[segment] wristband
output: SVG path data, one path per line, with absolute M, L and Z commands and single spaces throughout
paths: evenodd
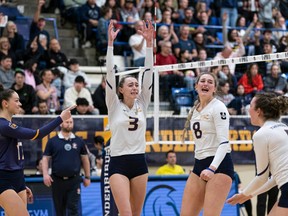
M 90 176 L 86 176 L 83 178 L 90 180 Z
M 208 170 L 214 173 L 215 173 L 215 171 L 209 167 L 207 167 L 206 170 Z

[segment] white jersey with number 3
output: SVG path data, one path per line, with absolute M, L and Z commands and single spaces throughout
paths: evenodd
M 106 89 L 106 102 L 108 110 L 108 117 L 110 129 L 112 133 L 110 149 L 111 149 L 111 156 L 116 156 L 132 154 L 141 154 L 145 153 L 146 143 L 145 137 L 146 131 L 146 116 L 147 110 L 150 100 L 152 91 L 153 55 L 152 48 L 147 48 L 146 52 L 150 54 L 145 59 L 145 70 L 143 74 L 143 82 L 141 92 L 135 101 L 133 108 L 131 109 L 124 104 L 118 97 L 116 93 L 116 87 L 115 72 L 113 60 L 113 47 L 108 47 L 107 56 L 107 66 Z

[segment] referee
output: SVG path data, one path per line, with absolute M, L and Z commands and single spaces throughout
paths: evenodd
M 84 186 L 86 187 L 90 185 L 90 166 L 86 148 L 83 140 L 72 133 L 73 127 L 73 119 L 71 118 L 60 124 L 61 130 L 58 135 L 50 139 L 47 143 L 43 156 L 43 180 L 45 185 L 49 187 L 52 186 L 52 192 L 53 200 L 57 216 L 66 216 L 66 212 L 70 216 L 75 216 L 80 215 L 79 212 L 78 206 L 80 199 L 80 183 L 83 181 L 80 175 L 81 163 L 82 162 L 85 175 L 83 182 Z M 51 177 L 48 173 L 48 166 L 50 158 L 52 161 L 52 172 Z

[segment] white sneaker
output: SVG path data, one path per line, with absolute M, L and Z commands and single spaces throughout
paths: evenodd
M 85 44 L 82 45 L 82 48 L 90 48 L 92 45 L 90 41 L 86 41 Z

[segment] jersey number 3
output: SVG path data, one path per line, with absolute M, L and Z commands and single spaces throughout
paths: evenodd
M 134 117 L 129 116 L 129 126 L 128 130 L 130 131 L 134 131 L 138 129 L 138 123 L 139 119 Z

